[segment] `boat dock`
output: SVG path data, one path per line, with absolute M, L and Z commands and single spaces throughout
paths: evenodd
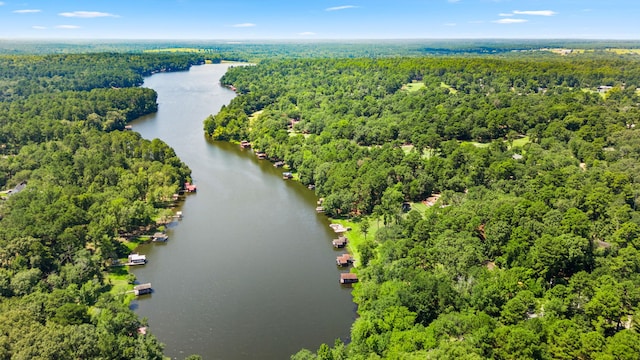
M 149 294 L 153 292 L 153 290 L 151 286 L 151 283 L 144 283 L 146 284 L 135 285 L 133 291 L 136 296 L 144 295 L 145 294 Z

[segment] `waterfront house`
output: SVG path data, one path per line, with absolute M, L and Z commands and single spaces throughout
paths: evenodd
M 243 140 L 242 142 L 241 140 L 240 147 L 243 149 L 249 148 L 251 147 L 251 143 L 245 140 Z
M 290 172 L 284 172 L 282 175 L 285 180 L 291 179 L 293 178 L 293 174 Z

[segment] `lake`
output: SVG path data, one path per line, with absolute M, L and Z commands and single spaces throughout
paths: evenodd
M 158 94 L 159 112 L 131 122 L 133 129 L 148 139 L 158 138 L 166 142 L 191 169 L 197 193 L 188 195 L 178 209 L 183 212 L 184 218 L 171 224 L 167 231 L 168 243 L 144 245 L 137 250 L 149 260 L 148 265 L 132 268 L 140 283 L 152 282 L 154 293 L 131 304 L 139 316 L 148 318 L 150 329 L 166 346 L 165 354 L 180 360 L 191 354 L 199 354 L 205 359 L 286 359 L 302 348 L 316 350 L 322 342 L 332 345 L 336 338 L 348 341 L 350 327 L 356 316 L 350 290 L 338 284 L 340 270 L 335 266 L 335 258 L 342 252 L 332 249 L 331 240 L 335 237 L 326 218 L 315 212 L 316 200 L 314 193 L 299 183 L 282 180 L 282 170 L 274 168 L 270 162 L 257 160 L 252 151 L 240 149 L 238 145 L 207 141 L 203 131 L 203 120 L 231 101 L 237 94 L 219 85 L 219 80 L 231 64 L 212 64 L 192 67 L 188 72 L 162 73 L 146 78 L 143 86 L 154 89 Z

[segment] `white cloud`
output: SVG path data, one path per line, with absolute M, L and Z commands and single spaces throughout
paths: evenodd
M 305 36 L 309 36 L 316 35 L 316 33 L 315 32 L 311 32 L 307 31 L 308 32 L 302 32 L 297 35 Z
M 12 12 L 15 13 L 22 14 L 33 13 L 39 13 L 42 11 L 39 9 L 23 9 L 21 10 L 16 10 Z
M 5 4 L 5 3 L 0 1 L 0 6 L 6 5 Z
M 89 11 L 75 11 L 73 12 L 67 12 L 59 13 L 58 15 L 65 17 L 90 18 L 105 17 L 119 17 L 116 15 L 112 14 L 103 12 Z
M 55 27 L 58 29 L 76 29 L 80 28 L 80 26 L 74 25 L 59 25 Z
M 336 11 L 348 9 L 354 8 L 358 8 L 358 6 L 350 5 L 345 5 L 341 6 L 331 7 L 325 9 L 325 11 Z
M 494 23 L 503 24 L 507 24 L 524 23 L 529 21 L 525 19 L 523 19 L 509 18 L 506 18 L 502 19 L 493 21 Z
M 512 13 L 500 13 L 499 16 L 504 17 L 510 17 L 515 15 Z
M 252 23 L 238 23 L 240 24 L 236 24 L 232 25 L 232 27 L 241 28 L 249 27 L 253 27 L 257 26 L 256 24 Z
M 32 28 L 38 30 L 42 30 L 47 29 L 47 28 L 43 26 L 39 26 L 35 25 L 37 26 L 32 26 Z
M 557 14 L 555 11 L 549 10 L 548 10 L 524 11 L 517 10 L 513 11 L 514 14 L 523 15 L 542 16 L 553 16 Z

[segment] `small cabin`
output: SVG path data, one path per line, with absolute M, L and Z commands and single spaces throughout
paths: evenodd
M 316 208 L 316 212 L 319 213 L 324 213 L 325 209 L 324 211 L 324 207 L 320 206 L 319 206 L 317 207 Z
M 196 185 L 194 185 L 188 182 L 185 182 L 184 187 L 185 191 L 190 193 L 192 192 L 196 192 L 197 190 L 197 189 Z
M 251 148 L 251 143 L 245 140 L 243 140 L 242 142 L 241 140 L 240 147 L 243 149 Z
M 345 237 L 342 236 L 337 239 L 334 239 L 332 242 L 332 246 L 333 244 L 334 248 L 343 248 L 347 245 L 348 241 L 349 240 Z
M 124 130 L 130 131 L 134 129 L 133 128 L 131 125 L 126 125 L 125 127 L 124 125 Z
M 349 254 L 342 254 L 336 258 L 336 264 L 339 266 L 344 267 L 348 266 L 352 264 L 354 260 L 352 256 Z
M 135 285 L 133 290 L 135 295 L 138 296 L 152 293 L 153 289 L 152 291 L 151 283 L 147 283 L 145 284 Z
M 283 178 L 283 179 L 288 180 L 293 178 L 293 174 L 290 172 L 285 172 L 282 174 Z
M 178 201 L 179 199 L 179 197 L 180 195 L 176 193 L 172 195 L 172 200 L 174 201 Z
M 130 254 L 128 257 L 128 264 L 131 265 L 142 265 L 146 264 L 147 260 L 146 259 L 146 255 L 141 255 L 137 253 L 133 253 L 135 254 Z
M 258 160 L 263 160 L 267 158 L 267 154 L 266 154 L 262 152 L 257 152 L 256 155 L 258 158 Z
M 340 276 L 340 283 L 343 284 L 350 284 L 358 282 L 358 279 L 356 274 L 352 273 L 341 273 Z
M 160 232 L 156 232 L 152 237 L 152 241 L 155 242 L 166 242 L 168 239 L 168 235 L 164 233 Z

